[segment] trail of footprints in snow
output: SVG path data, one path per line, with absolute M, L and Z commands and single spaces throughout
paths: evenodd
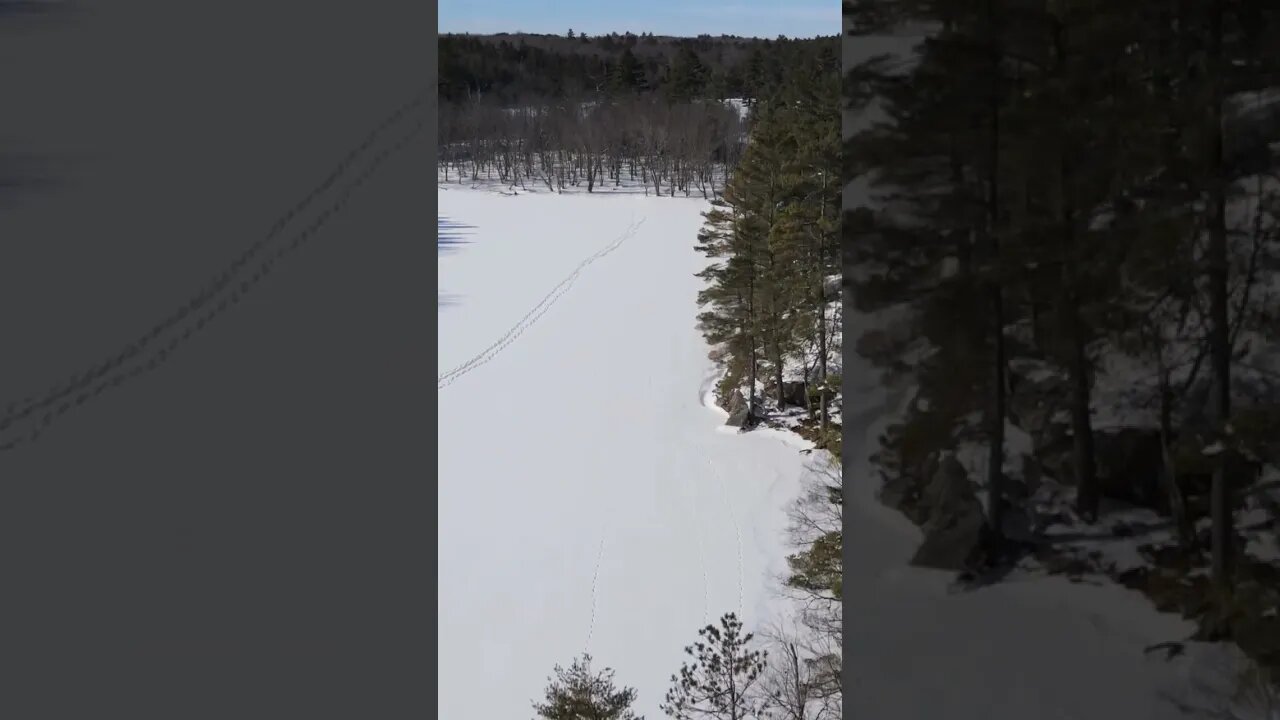
M 476 356 L 438 377 L 438 390 L 448 386 L 470 372 L 486 364 L 517 339 L 540 318 L 568 291 L 589 265 L 615 251 L 638 230 L 645 220 L 632 222 L 626 231 L 603 249 L 583 260 L 572 273 L 555 286 L 523 317 L 497 341 Z M 703 453 L 704 458 L 718 480 L 735 534 L 738 572 L 738 611 L 740 616 L 744 607 L 744 563 L 741 531 L 723 475 L 710 460 L 709 454 Z M 704 545 L 700 528 L 697 498 L 697 486 L 693 484 L 690 507 L 703 582 L 703 624 L 709 623 L 710 587 Z M 598 583 L 605 547 L 605 539 L 603 529 L 592 577 L 590 613 L 584 651 L 588 652 L 593 636 L 598 604 Z M 652 376 L 649 383 L 652 389 Z
M 691 483 L 690 504 L 692 519 L 692 528 L 695 535 L 699 562 L 703 583 L 703 626 L 709 624 L 710 591 L 709 590 L 710 584 L 707 567 L 704 544 L 702 536 L 698 507 L 697 496 L 698 488 L 696 483 Z
M 550 309 L 560 297 L 568 291 L 588 266 L 618 249 L 626 240 L 633 236 L 645 220 L 633 221 L 624 233 L 604 248 L 582 261 L 573 272 L 559 283 L 530 311 L 496 342 L 466 362 L 438 376 L 438 391 L 446 387 L 472 371 L 486 364 L 517 339 Z
M 595 621 L 597 608 L 598 586 L 598 581 L 605 548 L 605 533 L 602 528 L 601 536 L 592 579 L 590 613 L 586 638 L 583 653 L 584 655 L 588 653 L 593 635 Z
M 689 507 L 692 527 L 695 537 L 703 587 L 703 602 L 702 625 L 709 625 L 710 593 L 710 585 L 697 500 L 698 487 L 696 483 L 689 483 Z M 605 547 L 605 529 L 602 528 L 600 542 L 593 572 L 589 621 L 583 653 L 588 653 L 593 636 L 598 604 L 598 583 Z M 739 612 L 741 613 L 743 602 L 743 570 L 741 546 L 741 539 L 736 519 L 730 504 L 729 509 L 734 525 L 738 543 L 739 591 Z M 726 494 L 727 502 L 727 488 L 723 482 L 723 476 L 715 471 L 708 455 L 704 453 L 704 457 L 720 480 L 722 489 Z M 653 379 L 650 375 L 649 381 L 650 395 L 653 390 Z
M 702 625 L 706 626 L 709 622 L 710 598 L 710 583 L 706 559 L 705 544 L 702 535 L 698 501 L 698 483 L 691 479 L 684 484 L 689 491 L 687 497 L 688 501 L 687 506 L 692 531 L 695 537 L 699 567 L 702 576 L 703 592 L 703 602 Z M 654 396 L 653 378 L 650 374 L 649 381 L 650 396 Z
M 740 619 L 744 609 L 744 565 L 742 536 L 736 513 L 733 506 L 726 482 L 723 475 L 711 460 L 709 453 L 704 453 L 704 457 L 718 480 L 722 494 L 735 534 L 737 554 L 738 578 L 738 614 Z

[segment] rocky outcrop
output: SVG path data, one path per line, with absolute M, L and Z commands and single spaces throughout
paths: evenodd
M 1030 435 L 1032 455 L 1022 461 L 1023 474 L 1029 485 L 1046 476 L 1064 485 L 1075 486 L 1077 478 L 1073 455 L 1072 431 L 1065 401 L 1070 392 L 1065 375 L 1034 363 L 1024 363 L 1012 377 L 1009 401 L 1010 420 Z M 1162 466 L 1161 442 L 1158 428 L 1124 427 L 1094 431 L 1095 460 L 1103 497 L 1163 511 L 1167 509 L 1167 498 L 1160 485 Z
M 724 405 L 724 409 L 730 414 L 725 424 L 734 427 L 744 427 L 749 425 L 751 415 L 749 406 L 747 400 L 739 390 L 734 390 L 730 395 Z
M 784 381 L 782 387 L 782 398 L 786 404 L 795 407 L 807 407 L 807 384 L 802 381 Z
M 930 480 L 919 497 L 916 509 L 917 516 L 923 518 L 924 540 L 911 561 L 915 566 L 958 571 L 966 569 L 967 561 L 981 542 L 985 518 L 982 506 L 964 468 L 954 456 L 948 453 L 933 465 Z
M 1041 439 L 1049 445 L 1060 436 L 1065 436 L 1068 425 L 1063 413 L 1066 408 L 1063 402 L 1070 390 L 1066 377 L 1037 363 L 1017 363 L 1010 369 L 1009 378 L 1010 392 L 1007 399 L 1010 419 L 1034 439 Z

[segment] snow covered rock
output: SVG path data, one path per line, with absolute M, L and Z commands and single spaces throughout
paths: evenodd
M 1060 445 L 1062 439 L 1066 437 L 1067 419 L 1061 411 L 1065 409 L 1063 399 L 1067 397 L 1069 389 L 1066 378 L 1057 372 L 1035 363 L 1025 361 L 1012 364 L 1010 375 L 1010 393 L 1008 397 L 1008 409 L 1010 417 L 1015 424 L 1031 436 L 1034 450 L 1038 453 L 1044 449 Z
M 730 414 L 724 425 L 732 427 L 742 427 L 747 424 L 750 416 L 750 409 L 746 400 L 740 390 L 734 390 L 725 404 L 725 410 Z

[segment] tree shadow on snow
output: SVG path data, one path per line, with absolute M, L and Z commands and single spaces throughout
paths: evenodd
M 450 254 L 457 251 L 471 242 L 466 238 L 475 227 L 438 215 L 438 255 Z M 459 296 L 448 294 L 438 294 L 438 311 L 458 305 L 460 301 Z
M 456 251 L 470 242 L 466 238 L 474 228 L 473 226 L 457 222 L 442 216 L 438 216 L 438 254 L 448 254 Z

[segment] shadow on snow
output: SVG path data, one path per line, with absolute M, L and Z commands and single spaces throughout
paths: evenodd
M 473 226 L 457 222 L 445 217 L 438 216 L 438 256 L 454 252 L 470 242 L 466 238 L 474 228 Z M 457 295 L 438 294 L 438 310 L 459 304 L 459 299 Z

